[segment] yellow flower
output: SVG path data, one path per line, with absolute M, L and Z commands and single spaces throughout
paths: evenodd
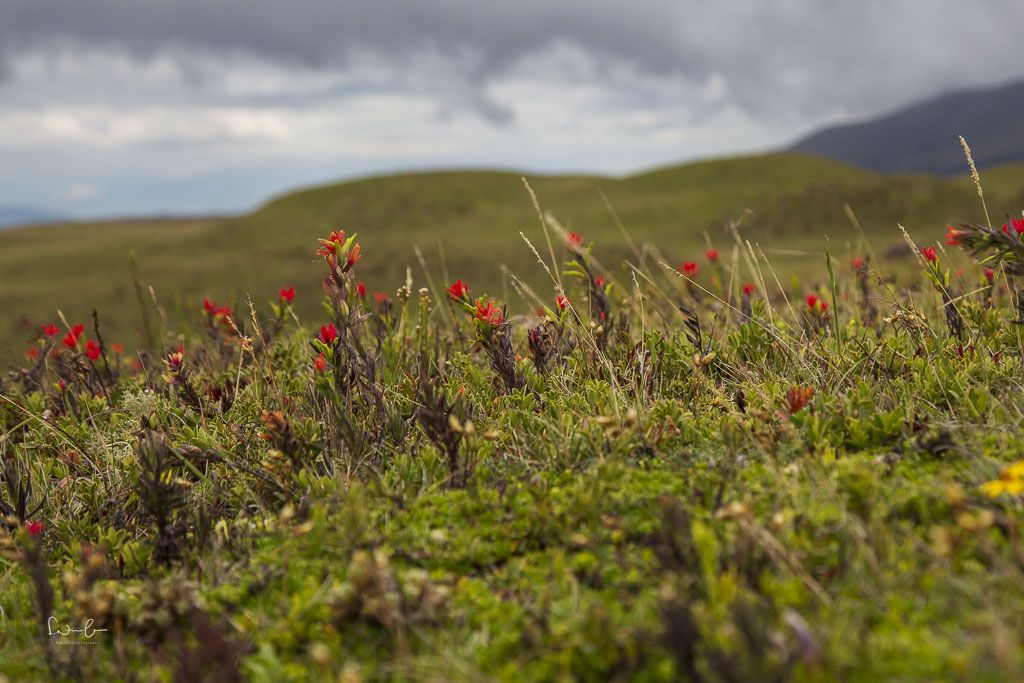
M 1007 467 L 1004 472 L 1004 477 L 1008 475 L 1011 478 L 1020 479 L 1024 479 L 1024 460 L 1021 460 Z
M 994 498 L 1004 494 L 1015 495 L 1024 494 L 1024 459 L 1006 467 L 1001 474 L 999 479 L 993 480 L 985 483 L 980 486 L 981 490 L 987 495 Z
M 1024 493 L 1024 479 L 1018 478 L 1002 478 L 983 483 L 980 487 L 985 494 L 993 498 L 998 497 L 1004 494 L 1017 495 Z

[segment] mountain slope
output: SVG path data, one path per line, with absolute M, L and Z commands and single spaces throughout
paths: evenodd
M 891 172 L 923 172 L 949 175 L 966 173 L 965 157 L 957 144 L 957 135 L 963 135 L 970 145 L 976 164 L 981 168 L 1013 162 L 1024 162 L 1024 80 L 996 88 L 953 92 L 872 120 L 829 128 L 813 134 L 794 144 L 793 150 L 824 155 L 878 171 Z

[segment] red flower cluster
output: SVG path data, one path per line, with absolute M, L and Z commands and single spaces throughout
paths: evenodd
M 76 324 L 68 334 L 63 338 L 62 342 L 65 347 L 73 349 L 78 347 L 78 341 L 84 330 L 84 325 Z
M 356 283 L 356 289 L 357 295 L 361 298 L 365 298 L 367 290 L 365 285 L 362 281 Z
M 38 359 L 40 353 L 38 348 L 33 346 L 26 350 L 26 355 L 29 360 L 34 360 Z
M 819 311 L 823 314 L 827 311 L 829 303 L 823 299 L 818 299 L 820 298 L 816 295 L 812 293 L 806 296 L 805 301 L 809 309 L 813 311 Z
M 946 239 L 945 243 L 951 246 L 955 246 L 959 245 L 959 239 L 963 233 L 950 225 L 947 225 Z
M 378 291 L 373 293 L 373 298 L 378 304 L 382 304 L 388 301 L 390 297 L 388 293 L 384 291 Z
M 474 312 L 474 317 L 487 325 L 496 326 L 500 324 L 504 321 L 503 314 L 494 301 L 490 300 L 484 305 L 481 300 L 477 302 Z
M 753 284 L 749 283 L 744 283 L 742 290 L 744 295 L 749 296 L 754 292 L 756 288 Z
M 1012 226 L 1012 228 L 1018 236 L 1024 233 L 1024 218 L 1020 219 L 1011 219 L 1010 223 L 1002 225 L 1002 231 L 1007 234 L 1009 234 L 1009 230 Z
M 291 304 L 294 299 L 295 295 L 295 287 L 289 287 L 287 288 L 281 288 L 278 293 L 279 299 L 282 303 Z
M 594 279 L 594 283 L 595 287 L 599 288 L 603 288 L 605 284 L 606 280 L 604 276 L 596 276 Z
M 719 251 L 713 248 L 706 251 L 705 255 L 708 261 L 712 262 L 716 262 L 719 258 Z
M 345 239 L 345 235 L 344 231 L 332 231 L 327 239 L 319 239 L 320 246 L 316 251 L 316 255 L 324 257 L 330 261 L 336 254 L 338 249 L 343 243 Z
M 325 371 L 327 367 L 326 359 L 322 351 L 315 360 L 314 358 L 313 364 L 314 370 L 319 373 L 321 373 Z
M 559 294 L 556 298 L 556 304 L 560 311 L 564 311 L 569 307 L 570 303 L 568 297 L 563 294 Z
M 167 356 L 164 360 L 165 364 L 173 371 L 177 371 L 181 369 L 183 362 L 184 353 L 181 346 L 178 351 L 167 355 Z
M 571 248 L 580 248 L 583 244 L 583 239 L 580 235 L 575 232 L 569 232 L 566 239 L 567 246 Z
M 468 298 L 469 286 L 460 279 L 459 279 L 448 288 L 447 291 L 453 300 L 462 300 Z
M 325 344 L 330 345 L 334 344 L 338 337 L 337 330 L 333 322 L 329 322 L 326 326 L 321 326 L 318 339 Z
M 61 330 L 62 329 L 53 324 L 43 325 L 41 327 L 44 334 L 47 338 L 52 338 L 58 335 Z
M 681 267 L 683 273 L 689 277 L 696 277 L 699 273 L 699 268 L 697 262 L 684 262 Z
M 33 537 L 37 537 L 44 529 L 44 523 L 39 520 L 30 520 L 25 523 L 25 528 L 29 535 Z
M 858 256 L 851 260 L 851 265 L 855 271 L 859 271 L 863 268 L 864 264 L 864 259 Z
M 921 253 L 925 259 L 929 262 L 933 263 L 937 262 L 937 256 L 935 247 L 930 246 L 921 248 Z
M 992 268 L 985 268 L 983 272 L 985 278 L 990 285 L 994 280 L 995 271 Z
M 204 297 L 203 304 L 204 311 L 210 316 L 214 318 L 223 318 L 232 316 L 232 311 L 230 307 L 226 305 L 219 305 Z
M 94 340 L 88 340 L 85 349 L 85 353 L 88 358 L 93 361 L 98 360 L 101 355 L 101 348 Z
M 325 258 L 329 265 L 333 268 L 337 265 L 337 258 L 339 254 L 344 248 L 346 240 L 345 232 L 342 229 L 337 231 L 332 231 L 327 239 L 319 239 L 320 247 L 317 249 L 316 254 Z M 351 269 L 361 257 L 359 244 L 354 244 L 349 249 L 347 254 L 340 254 L 345 257 L 345 262 L 343 268 L 344 271 Z

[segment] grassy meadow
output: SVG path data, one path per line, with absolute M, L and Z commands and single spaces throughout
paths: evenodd
M 128 257 L 134 251 L 147 300 L 150 286 L 165 313 L 177 323 L 194 323 L 204 297 L 238 303 L 250 295 L 258 305 L 272 299 L 280 286 L 296 286 L 295 310 L 302 319 L 319 314 L 320 277 L 311 266 L 310 241 L 338 227 L 357 232 L 364 248 L 385 256 L 365 265 L 360 276 L 371 291 L 394 292 L 410 267 L 420 283 L 425 275 L 414 250 L 418 247 L 432 278 L 439 283 L 455 272 L 504 297 L 517 312 L 533 306 L 510 289 L 506 271 L 535 286 L 546 278 L 519 234 L 521 230 L 540 249 L 543 238 L 534 206 L 517 173 L 443 172 L 402 175 L 333 185 L 288 194 L 245 216 L 214 220 L 101 223 L 0 231 L 0 360 L 18 359 L 42 323 L 62 311 L 71 323 L 88 321 L 95 307 L 107 336 L 133 347 L 140 342 L 138 299 Z M 615 216 L 636 245 L 656 244 L 659 257 L 674 265 L 701 257 L 709 242 L 722 250 L 735 244 L 729 225 L 737 226 L 742 237 L 761 247 L 788 288 L 792 274 L 819 278 L 827 234 L 834 252 L 846 255 L 872 248 L 880 259 L 890 247 L 903 245 L 896 222 L 924 238 L 948 223 L 984 219 L 970 179 L 943 180 L 929 177 L 880 175 L 821 158 L 783 153 L 683 165 L 622 179 L 590 177 L 528 177 L 544 210 L 597 243 L 595 256 L 617 268 L 628 246 Z M 994 216 L 1004 216 L 1024 205 L 1024 166 L 1008 166 L 984 172 L 986 195 Z M 843 205 L 850 206 L 870 244 L 864 246 Z
M 1019 168 L 983 174 L 992 228 L 971 182 L 882 177 L 806 156 L 777 155 L 680 167 L 627 179 L 531 178 L 546 218 L 543 223 L 516 175 L 464 173 L 401 176 L 291 194 L 245 217 L 205 223 L 79 226 L 1 234 L 5 307 L 22 307 L 47 327 L 24 330 L 11 372 L 0 378 L 0 681 L 773 681 L 1004 681 L 1024 678 L 1024 342 L 1020 329 L 1024 220 L 1001 220 L 1024 207 Z M 124 254 L 136 250 L 144 295 L 137 297 Z M 429 281 L 411 253 L 417 243 L 428 262 Z M 617 227 L 597 189 L 602 188 L 626 230 Z M 943 234 L 953 216 L 970 223 Z M 87 314 L 100 308 L 99 336 Z M 738 236 L 723 227 L 742 216 Z M 506 265 L 524 284 L 500 277 Z M 252 309 L 236 297 L 251 291 Z

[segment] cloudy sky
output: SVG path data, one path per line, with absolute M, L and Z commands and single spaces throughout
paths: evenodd
M 310 183 L 401 169 L 464 166 L 508 167 L 540 171 L 582 170 L 617 174 L 681 160 L 767 149 L 787 143 L 822 124 L 868 116 L 953 88 L 996 84 L 1024 76 L 1019 34 L 1024 21 L 1022 0 L 499 0 L 0 0 L 0 204 L 33 205 L 77 216 L 235 211 L 252 207 L 275 193 Z

